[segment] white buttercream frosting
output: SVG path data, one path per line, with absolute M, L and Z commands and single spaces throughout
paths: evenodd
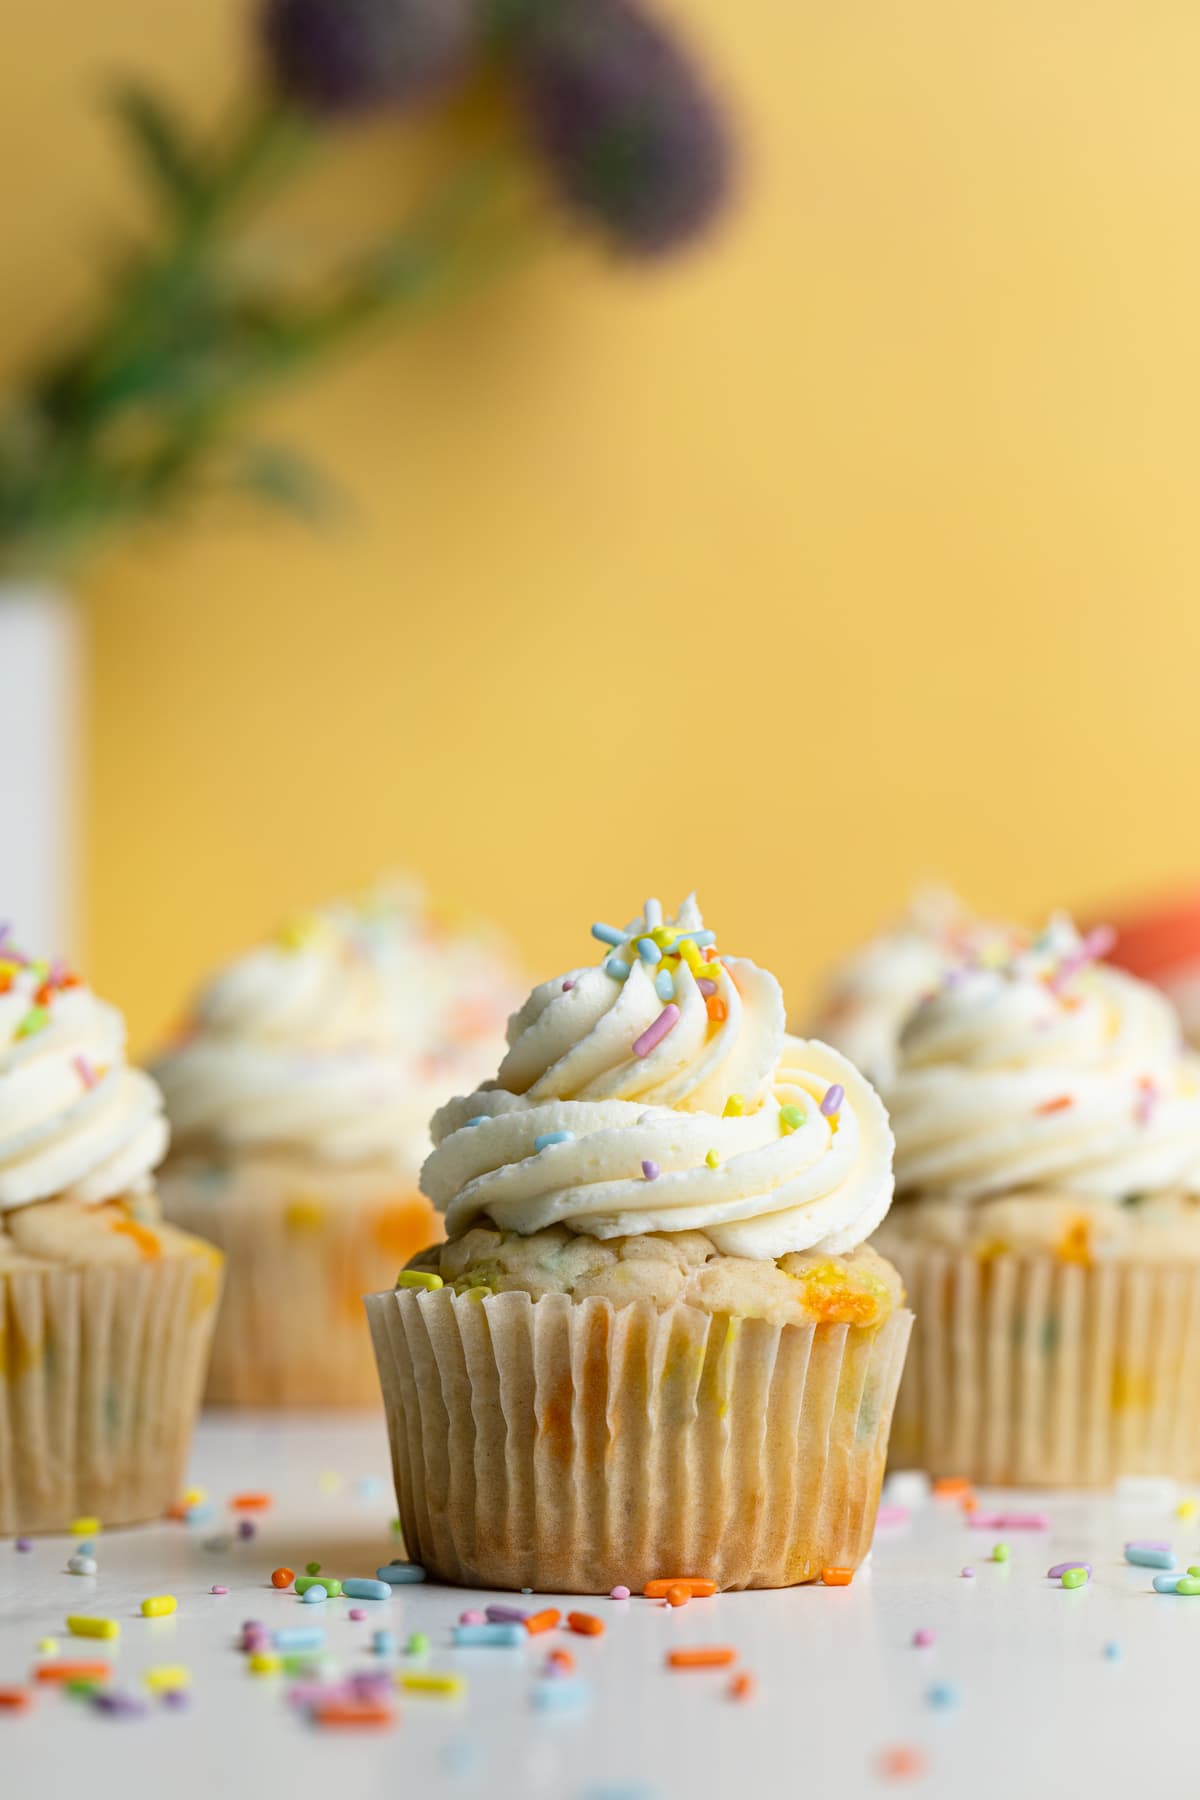
M 121 1014 L 59 967 L 30 961 L 5 942 L 0 942 L 0 1213 L 58 1196 L 92 1205 L 145 1190 L 167 1147 L 167 1129 L 160 1091 L 149 1077 L 125 1063 L 125 1026 Z
M 220 972 L 198 998 L 190 1031 L 156 1065 L 177 1143 L 206 1139 L 232 1145 L 284 1145 L 303 1148 L 329 1161 L 385 1160 L 413 1176 L 429 1147 L 427 1117 L 447 1084 L 479 1080 L 502 1046 L 505 1019 L 519 996 L 511 953 L 498 937 L 478 927 L 443 926 L 433 918 L 417 889 L 389 884 L 358 900 L 332 904 L 287 927 L 275 941 L 249 952 Z
M 782 992 L 774 977 L 746 959 L 715 953 L 693 898 L 666 928 L 656 903 L 621 933 L 601 962 L 540 985 L 508 1025 L 509 1048 L 494 1082 L 441 1108 L 432 1122 L 435 1149 L 422 1171 L 422 1185 L 456 1236 L 482 1215 L 521 1235 L 558 1223 L 598 1238 L 700 1229 L 724 1253 L 767 1259 L 815 1247 L 836 1255 L 862 1243 L 885 1215 L 892 1195 L 892 1138 L 883 1106 L 871 1086 L 845 1058 L 825 1044 L 787 1036 Z M 643 961 L 648 939 L 662 958 Z
M 1067 920 L 1056 919 L 1042 934 L 1002 961 L 975 960 L 951 972 L 936 993 L 917 1006 L 900 1035 L 895 1076 L 884 1089 L 897 1139 L 897 1186 L 902 1191 L 972 1201 L 1007 1192 L 1046 1188 L 1107 1201 L 1166 1191 L 1200 1192 L 1200 1064 L 1183 1050 L 1178 1020 L 1161 993 L 1094 959 Z

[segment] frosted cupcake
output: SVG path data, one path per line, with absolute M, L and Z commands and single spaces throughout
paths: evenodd
M 919 1318 L 897 1417 L 895 1455 L 941 1473 L 997 1483 L 1084 1485 L 1138 1472 L 1200 1477 L 1200 1416 L 1194 1398 L 1200 1365 L 1200 1081 L 1169 1004 L 1155 990 L 1095 960 L 1108 940 L 1101 932 L 1084 939 L 1060 919 L 999 966 L 964 965 L 913 1013 L 900 1036 L 896 1075 L 885 1091 L 896 1136 L 898 1203 L 877 1242 L 900 1269 Z
M 126 1065 L 122 1017 L 58 964 L 30 961 L 0 932 L 0 1533 L 60 1531 L 78 1516 L 91 1515 L 112 1526 L 163 1515 L 180 1489 L 200 1393 L 220 1284 L 221 1258 L 211 1247 L 160 1223 L 152 1175 L 167 1146 L 160 1092 L 150 1078 Z
M 482 930 L 438 925 L 414 890 L 392 887 L 317 911 L 225 969 L 199 997 L 189 1032 L 157 1065 L 176 1145 L 160 1181 L 167 1216 L 217 1242 L 230 1258 L 226 1294 L 216 1335 L 208 1393 L 210 1402 L 267 1406 L 366 1406 L 377 1400 L 378 1387 L 361 1297 L 394 1278 L 395 1267 L 439 1232 L 438 1221 L 417 1187 L 432 1105 L 448 1083 L 476 1081 L 493 1064 L 517 990 L 507 949 Z
M 417 1257 L 394 1291 L 369 1298 L 407 1551 L 442 1579 L 475 1585 L 593 1593 L 674 1573 L 710 1576 L 726 1589 L 812 1581 L 827 1567 L 857 1568 L 870 1544 L 893 1402 L 911 1321 L 893 1269 L 864 1245 L 892 1198 L 891 1135 L 879 1097 L 851 1064 L 828 1046 L 787 1037 L 779 983 L 748 960 L 721 954 L 691 900 L 668 927 L 654 901 L 628 929 L 592 928 L 606 947 L 603 961 L 538 986 L 512 1022 L 496 1080 L 439 1110 L 421 1185 L 447 1220 L 448 1240 Z

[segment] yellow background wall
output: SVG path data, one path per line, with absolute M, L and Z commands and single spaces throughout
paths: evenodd
M 711 250 L 652 276 L 617 272 L 584 247 L 565 247 L 518 281 L 292 399 L 269 423 L 311 447 L 360 503 L 357 522 L 330 536 L 230 519 L 131 550 L 99 572 L 91 587 L 89 938 L 94 979 L 126 1004 L 143 1045 L 174 1015 L 195 976 L 294 907 L 401 863 L 424 871 L 444 899 L 493 911 L 542 973 L 588 951 L 587 922 L 696 885 L 724 941 L 774 966 L 793 991 L 935 871 L 987 909 L 1024 914 L 1174 880 L 1195 866 L 1195 771 L 1200 750 L 1196 484 L 1200 453 L 1200 11 L 1188 0 L 914 0 L 764 1 L 673 0 L 673 11 L 720 74 L 744 136 L 743 204 Z M 201 114 L 236 87 L 244 57 L 242 0 L 42 0 L 5 16 L 0 141 L 5 196 L 0 338 L 6 360 L 80 300 L 129 188 L 93 101 L 103 72 L 120 64 L 158 71 Z M 399 175 L 405 151 L 392 135 L 357 151 L 323 206 L 329 221 Z

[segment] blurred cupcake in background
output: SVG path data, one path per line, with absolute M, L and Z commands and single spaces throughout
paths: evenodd
M 1200 1477 L 1200 1066 L 1182 1044 L 1177 1018 L 1158 991 L 1099 961 L 1112 936 L 1100 929 L 1083 938 L 1061 917 L 1005 959 L 963 964 L 911 1014 L 900 1035 L 895 1073 L 884 1091 L 896 1139 L 897 1202 L 876 1242 L 901 1272 L 917 1320 L 893 1438 L 897 1460 L 986 1483 L 1097 1486 L 1129 1473 Z
M 0 927 L 0 1533 L 63 1531 L 77 1516 L 93 1515 L 106 1525 L 128 1524 L 164 1514 L 182 1485 L 220 1287 L 221 1257 L 213 1248 L 161 1223 L 152 1175 L 168 1144 L 161 1094 L 150 1077 L 126 1065 L 124 1019 L 61 965 L 35 961 L 18 951 Z
M 441 923 L 414 886 L 391 882 L 356 900 L 334 903 L 288 925 L 274 941 L 248 953 L 217 974 L 199 996 L 189 1029 L 156 1065 L 172 1124 L 174 1148 L 160 1182 L 164 1208 L 172 1221 L 202 1231 L 228 1253 L 229 1271 L 207 1396 L 213 1403 L 267 1406 L 365 1406 L 377 1401 L 379 1391 L 361 1297 L 393 1279 L 397 1265 L 442 1234 L 439 1220 L 418 1191 L 419 1169 L 430 1147 L 427 1119 L 448 1086 L 470 1086 L 497 1064 L 508 1014 L 520 997 L 513 955 L 499 936 L 480 926 Z
M 900 1027 L 918 1000 L 937 986 L 945 971 L 962 960 L 974 946 L 1007 940 L 1007 929 L 978 921 L 952 891 L 939 885 L 916 890 L 905 915 L 850 955 L 829 977 L 822 999 L 804 1027 L 808 1034 L 836 1047 L 877 1084 L 889 1078 L 894 1066 L 896 1042 Z
M 1131 973 L 1162 988 L 1179 1014 L 1185 1036 L 1192 1045 L 1200 1047 L 1200 892 L 1194 892 L 1115 919 L 1115 939 L 1109 954 L 1111 961 Z

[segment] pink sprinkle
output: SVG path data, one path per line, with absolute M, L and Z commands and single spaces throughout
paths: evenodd
M 98 1078 L 95 1071 L 88 1058 L 81 1053 L 73 1059 L 73 1064 L 85 1088 L 90 1089 L 95 1086 Z
M 228 1587 L 221 1585 L 213 1585 L 209 1591 L 216 1596 L 227 1595 L 229 1591 Z
M 653 1181 L 659 1178 L 660 1171 L 659 1166 L 655 1161 L 647 1159 L 643 1161 L 641 1165 L 644 1178 L 648 1181 Z
M 717 984 L 714 980 L 704 977 L 696 978 L 696 985 L 701 994 L 707 998 L 717 993 Z
M 477 1625 L 487 1622 L 483 1610 L 470 1609 L 461 1613 L 459 1623 L 463 1625 Z
M 1064 957 L 1048 983 L 1053 992 L 1059 992 L 1071 978 L 1091 962 L 1103 958 L 1116 942 L 1116 931 L 1110 926 L 1102 925 L 1096 927 L 1086 935 L 1074 951 Z
M 561 991 L 565 993 L 571 990 L 575 984 L 573 980 L 568 979 L 563 981 Z
M 1156 1083 L 1148 1076 L 1138 1082 L 1139 1093 L 1135 1106 L 1135 1122 L 1143 1127 L 1150 1123 L 1159 1095 Z
M 914 1632 L 912 1642 L 915 1647 L 922 1648 L 932 1646 L 936 1640 L 936 1635 L 933 1629 L 928 1627 L 921 1627 Z
M 876 1521 L 877 1527 L 885 1528 L 909 1522 L 911 1515 L 911 1509 L 902 1505 L 882 1505 L 878 1508 Z
M 352 1621 L 357 1622 L 361 1622 L 367 1618 L 367 1613 L 365 1609 L 359 1608 L 351 1608 L 348 1613 L 348 1618 Z
M 677 1024 L 680 1017 L 680 1009 L 676 1003 L 670 1002 L 665 1006 L 660 1014 L 635 1041 L 632 1047 L 634 1056 L 641 1058 L 649 1055 Z
M 961 1577 L 969 1579 L 975 1578 L 976 1573 L 975 1568 L 970 1566 L 964 1566 L 961 1571 Z
M 631 1590 L 623 1584 L 615 1585 L 611 1590 L 610 1596 L 613 1600 L 622 1601 L 630 1599 Z
M 1025 1530 L 1042 1531 L 1050 1529 L 1051 1521 L 1046 1513 L 995 1513 L 985 1514 L 973 1513 L 967 1516 L 970 1529 L 1001 1530 Z
M 845 1096 L 843 1084 L 835 1083 L 828 1088 L 820 1104 L 820 1112 L 829 1118 L 837 1114 L 843 1103 Z
M 1124 1546 L 1125 1550 L 1134 1549 L 1164 1551 L 1169 1551 L 1173 1548 L 1169 1542 L 1161 1540 L 1129 1540 Z

